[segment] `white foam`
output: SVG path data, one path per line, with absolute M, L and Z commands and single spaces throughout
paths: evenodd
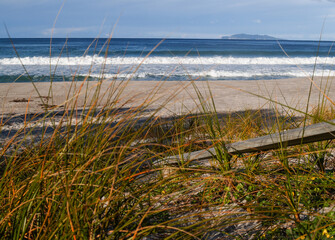
M 153 64 L 166 65 L 178 64 L 187 65 L 314 65 L 315 63 L 320 64 L 331 64 L 335 62 L 335 57 L 319 57 L 316 62 L 315 57 L 295 57 L 291 58 L 285 57 L 257 57 L 253 58 L 243 57 L 225 57 L 221 56 L 203 57 L 163 57 L 151 56 L 146 59 L 142 57 L 107 57 L 107 58 L 99 56 L 87 56 L 83 57 L 60 57 L 62 58 L 54 57 L 24 57 L 20 59 L 18 58 L 4 58 L 0 59 L 0 65 L 21 65 L 21 61 L 25 65 L 58 65 L 75 66 L 100 65 L 104 64 L 113 65 L 137 65 L 141 63 L 146 65 L 148 64 L 155 65 Z
M 221 79 L 238 78 L 254 79 L 267 78 L 294 77 L 311 77 L 312 75 L 319 76 L 326 76 L 331 75 L 332 77 L 335 73 L 328 70 L 324 71 L 322 70 L 318 70 L 313 73 L 313 70 L 307 71 L 295 70 L 291 70 L 283 71 L 279 70 L 275 71 L 267 69 L 262 71 L 249 69 L 249 71 L 231 71 L 217 70 L 201 71 L 187 72 L 189 73 L 181 72 L 176 72 L 170 75 L 169 74 L 170 78 L 176 77 L 180 77 L 187 80 L 190 76 L 192 79 L 199 78 Z M 136 73 L 110 74 L 104 74 L 104 79 L 126 79 L 131 77 L 134 78 L 144 79 L 153 78 L 159 79 L 161 78 L 165 78 L 169 75 L 164 72 L 155 72 L 157 73 L 149 72 L 138 72 Z M 89 76 L 96 78 L 102 78 L 101 74 L 92 74 Z

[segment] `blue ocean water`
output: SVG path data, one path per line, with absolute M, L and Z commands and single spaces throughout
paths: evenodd
M 105 39 L 74 38 L 66 39 L 30 39 L 16 38 L 11 41 L 7 39 L 0 39 L 0 82 L 51 81 L 62 81 L 81 80 L 88 76 L 91 80 L 104 78 L 109 79 L 156 80 L 238 80 L 275 79 L 311 76 L 327 76 L 332 75 L 335 61 L 333 42 L 303 41 L 292 41 L 282 40 L 278 41 L 246 40 L 200 39 L 167 39 L 160 43 L 161 39 L 113 39 L 109 42 Z

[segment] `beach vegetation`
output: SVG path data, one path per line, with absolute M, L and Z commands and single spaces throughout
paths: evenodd
M 209 84 L 207 92 L 198 89 L 193 78 L 187 83 L 195 89 L 197 110 L 161 116 L 160 111 L 175 95 L 171 96 L 159 108 L 150 108 L 155 99 L 155 93 L 164 86 L 164 82 L 157 82 L 157 87 L 140 101 L 132 103 L 133 96 L 122 95 L 132 78 L 121 80 L 116 77 L 111 79 L 104 77 L 104 66 L 101 66 L 101 77 L 89 82 L 89 72 L 84 80 L 78 81 L 75 72 L 71 81 L 72 86 L 62 104 L 54 104 L 52 80 L 48 96 L 40 96 L 44 111 L 22 114 L 22 127 L 9 134 L 0 144 L 0 235 L 2 239 L 332 239 L 335 235 L 335 157 L 333 140 L 287 147 L 283 145 L 278 149 L 254 153 L 230 154 L 227 147 L 231 143 L 328 120 L 334 118 L 334 107 L 327 99 L 327 88 L 320 87 L 320 105 L 307 109 L 302 117 L 300 111 L 284 103 L 279 104 L 273 99 L 261 96 L 273 103 L 274 108 L 222 113 L 217 112 Z M 185 154 L 197 150 L 205 151 L 213 146 L 216 151 L 209 160 L 188 160 Z M 11 118 L 2 117 L 0 131 L 4 131 Z M 78 98 L 84 94 L 84 103 L 79 107 Z M 169 161 L 172 156 L 180 156 L 177 161 Z M 50 78 L 55 69 L 50 68 Z M 100 87 L 107 82 L 108 88 Z M 329 77 L 324 77 L 325 81 L 330 81 Z M 107 39 L 107 45 L 113 40 Z

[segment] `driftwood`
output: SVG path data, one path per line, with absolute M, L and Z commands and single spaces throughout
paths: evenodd
M 276 149 L 283 147 L 293 146 L 303 144 L 321 141 L 326 140 L 330 140 L 335 138 L 335 119 L 327 123 L 325 122 L 315 124 L 302 128 L 291 129 L 278 133 L 268 135 L 226 145 L 228 153 L 233 155 L 237 154 L 258 152 Z M 209 149 L 203 150 L 187 153 L 182 156 L 172 156 L 164 159 L 163 161 L 166 161 L 170 163 L 177 161 L 182 158 L 185 160 L 200 160 L 209 159 L 216 155 L 214 147 Z

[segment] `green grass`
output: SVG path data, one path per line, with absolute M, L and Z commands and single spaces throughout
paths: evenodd
M 216 113 L 214 98 L 209 103 L 204 100 L 203 93 L 194 86 L 198 96 L 198 114 L 174 115 L 165 119 L 157 115 L 159 109 L 152 111 L 150 107 L 155 93 L 136 106 L 129 108 L 119 104 L 122 91 L 127 87 L 127 81 L 118 84 L 113 78 L 107 92 L 102 92 L 98 85 L 92 98 L 88 97 L 83 109 L 78 109 L 77 97 L 69 93 L 68 98 L 61 106 L 52 107 L 38 116 L 25 116 L 23 128 L 2 144 L 0 155 L 1 162 L 0 183 L 0 236 L 4 239 L 146 239 L 212 239 L 216 236 L 222 239 L 328 239 L 335 235 L 335 188 L 333 142 L 321 142 L 253 154 L 228 155 L 226 144 L 325 120 L 334 118 L 333 108 L 325 105 L 326 99 L 320 99 L 320 106 L 308 113 L 309 118 L 303 119 L 281 113 L 276 109 L 227 113 Z M 215 146 L 216 156 L 206 161 L 191 162 L 182 158 L 177 164 L 155 163 L 169 156 L 207 148 Z M 76 94 L 88 92 L 86 82 L 76 82 L 75 77 L 73 83 L 81 86 Z M 107 95 L 109 100 L 101 105 L 101 99 Z M 52 105 L 52 99 L 46 98 L 46 104 Z M 39 123 L 40 128 L 34 127 L 33 123 Z M 7 123 L 2 121 L 2 128 Z

